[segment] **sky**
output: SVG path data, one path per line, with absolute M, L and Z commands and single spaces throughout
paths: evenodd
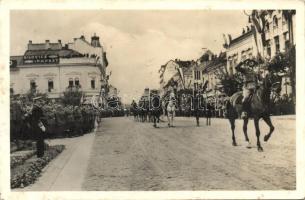
M 138 99 L 143 92 L 145 87 L 154 88 L 159 88 L 159 76 L 158 71 L 162 65 L 172 59 L 189 60 L 197 60 L 203 53 L 205 48 L 210 50 L 214 53 L 219 54 L 223 49 L 222 45 L 224 44 L 223 34 L 231 34 L 233 38 L 240 35 L 243 27 L 247 25 L 247 17 L 242 10 L 139 10 L 88 10 L 84 11 L 76 10 L 17 10 L 10 13 L 10 55 L 24 55 L 28 41 L 31 40 L 35 43 L 41 43 L 48 39 L 52 42 L 57 42 L 58 38 L 64 43 L 72 42 L 74 38 L 83 35 L 89 42 L 94 32 L 98 35 L 103 46 L 107 53 L 107 57 L 109 64 L 107 68 L 107 73 L 112 72 L 110 78 L 110 83 L 117 87 L 124 103 L 129 103 L 134 99 Z

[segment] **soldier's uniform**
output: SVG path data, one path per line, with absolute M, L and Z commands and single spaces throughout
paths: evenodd
M 43 117 L 43 113 L 42 109 L 38 106 L 35 105 L 33 108 L 30 120 L 30 123 L 32 131 L 34 134 L 36 142 L 36 153 L 38 158 L 43 157 L 45 149 L 44 148 L 44 132 L 41 128 L 41 118 Z
M 243 76 L 243 92 L 242 109 L 243 111 L 241 116 L 242 118 L 246 118 L 248 116 L 249 108 L 249 100 L 250 96 L 255 92 L 253 91 L 257 88 L 258 82 L 258 76 L 255 72 L 252 67 L 253 67 L 255 63 L 247 64 L 250 62 L 247 60 L 243 62 L 236 66 L 236 70 L 242 74 Z

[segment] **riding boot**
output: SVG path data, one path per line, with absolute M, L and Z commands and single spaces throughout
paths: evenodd
M 247 113 L 248 108 L 248 104 L 247 100 L 244 100 L 242 103 L 242 111 L 241 118 L 244 119 L 248 117 L 248 111 Z

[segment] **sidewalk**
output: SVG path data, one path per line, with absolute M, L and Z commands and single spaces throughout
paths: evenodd
M 82 182 L 86 172 L 93 142 L 95 137 L 95 131 L 92 133 L 86 134 L 83 136 L 72 138 L 56 139 L 49 141 L 50 145 L 54 145 L 61 144 L 65 145 L 65 150 L 60 154 L 45 167 L 42 171 L 41 175 L 38 179 L 34 184 L 22 189 L 18 189 L 15 191 L 81 191 Z

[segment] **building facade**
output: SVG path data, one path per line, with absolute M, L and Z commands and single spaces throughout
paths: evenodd
M 91 37 L 91 43 L 85 40 L 84 35 L 79 38 L 75 38 L 73 43 L 63 45 L 59 39 L 57 43 L 52 43 L 48 40 L 43 43 L 33 43 L 29 41 L 26 52 L 21 56 L 11 56 L 10 75 L 10 89 L 13 94 L 24 94 L 33 89 L 41 93 L 47 93 L 50 98 L 59 98 L 67 88 L 76 87 L 80 88 L 88 97 L 96 96 L 100 94 L 101 86 L 105 83 L 107 62 L 106 55 L 102 47 L 99 42 L 99 38 L 96 36 Z
M 200 89 L 198 88 L 203 85 L 208 79 L 207 78 L 207 74 L 205 74 L 205 71 L 204 71 L 206 67 L 213 59 L 215 55 L 209 50 L 206 50 L 203 54 L 192 67 L 193 71 L 193 86 L 194 90 Z
M 192 61 L 183 61 L 176 59 L 177 60 L 172 60 L 168 61 L 165 65 L 162 65 L 159 71 L 160 75 L 160 95 L 162 96 L 167 93 L 174 89 L 177 91 L 185 89 L 192 89 L 193 83 L 193 72 L 192 67 L 195 63 Z
M 226 50 L 227 70 L 230 75 L 232 75 L 236 72 L 235 68 L 237 65 L 239 63 L 246 59 L 256 57 L 258 52 L 255 43 L 254 30 L 249 28 L 245 28 L 241 35 L 233 39 L 228 41 L 228 43 L 224 45 Z
M 267 58 L 271 58 L 275 56 L 277 52 L 283 52 L 288 49 L 290 45 L 295 44 L 295 30 L 296 26 L 295 21 L 295 14 L 293 11 L 283 10 L 269 10 L 264 13 L 263 17 L 264 23 L 263 32 L 265 40 L 264 42 L 264 54 Z

